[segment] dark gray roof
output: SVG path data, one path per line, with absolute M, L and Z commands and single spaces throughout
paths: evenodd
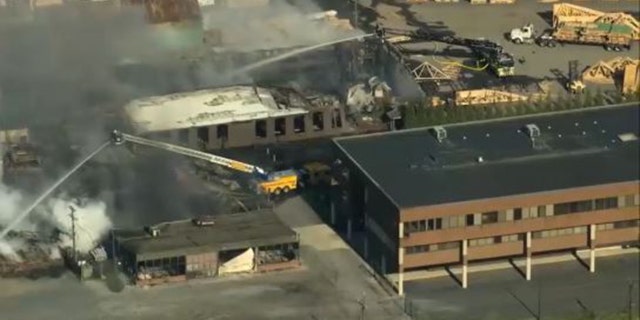
M 197 226 L 190 220 L 184 220 L 159 224 L 153 227 L 159 230 L 159 236 L 151 237 L 149 233 L 143 230 L 118 230 L 114 231 L 117 241 L 128 251 L 138 256 L 138 260 L 154 259 L 179 255 L 194 254 L 211 251 L 241 249 L 257 246 L 271 245 L 284 243 L 297 242 L 298 237 L 296 233 L 282 222 L 272 210 L 260 210 L 246 213 L 215 215 L 215 225 L 207 226 Z
M 617 135 L 629 132 L 639 135 L 639 109 L 637 104 L 633 106 L 586 109 L 569 112 L 445 126 L 448 138 L 440 144 L 428 129 L 409 130 L 378 135 L 338 138 L 334 140 L 339 149 L 380 187 L 400 208 L 404 208 L 530 193 L 626 181 L 637 181 L 639 177 L 639 141 L 621 142 Z M 530 140 L 521 128 L 533 122 L 540 128 L 541 136 L 538 140 L 542 147 L 534 150 Z M 477 163 L 477 157 L 483 157 L 483 163 Z

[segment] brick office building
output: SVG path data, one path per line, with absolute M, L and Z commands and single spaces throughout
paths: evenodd
M 467 267 L 470 261 L 526 257 L 526 278 L 531 279 L 531 256 L 541 253 L 586 248 L 591 249 L 591 272 L 595 271 L 595 248 L 607 246 L 637 244 L 639 237 L 639 107 L 635 106 L 613 107 L 430 128 L 356 137 L 339 138 L 334 140 L 348 171 L 349 180 L 344 192 L 344 203 L 333 202 L 333 213 L 357 228 L 359 220 L 365 234 L 364 256 L 377 271 L 385 275 L 397 273 L 397 290 L 402 293 L 404 272 L 430 267 L 462 264 L 462 285 L 467 286 Z M 351 203 L 351 210 L 340 212 L 345 203 Z

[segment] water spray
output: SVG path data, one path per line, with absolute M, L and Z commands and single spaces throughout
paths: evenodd
M 32 211 L 43 201 L 55 190 L 63 183 L 74 173 L 78 170 L 87 162 L 95 156 L 112 142 L 111 139 L 100 146 L 87 156 L 83 159 L 45 191 L 28 207 L 24 210 L 9 224 L 0 232 L 0 241 L 11 231 L 26 218 L 28 214 Z
M 319 44 L 294 50 L 280 55 L 263 60 L 257 62 L 246 66 L 236 70 L 230 73 L 231 76 L 236 76 L 248 72 L 266 65 L 286 59 L 290 57 L 305 53 L 311 51 L 321 48 L 349 41 L 362 39 L 376 35 L 373 33 L 368 34 L 359 35 Z

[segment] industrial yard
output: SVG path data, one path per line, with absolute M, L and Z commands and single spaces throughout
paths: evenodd
M 182 0 L 30 1 L 0 1 L 0 213 L 0 308 L 3 319 L 399 319 L 529 319 L 609 316 L 634 317 L 638 291 L 639 188 L 640 12 L 637 1 L 576 1 L 474 0 L 464 1 Z M 586 298 L 581 287 L 600 293 Z M 530 307 L 536 289 L 538 308 Z

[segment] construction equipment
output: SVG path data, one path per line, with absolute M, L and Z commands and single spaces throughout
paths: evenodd
M 291 169 L 273 172 L 267 172 L 263 169 L 257 166 L 203 152 L 184 147 L 162 142 L 152 140 L 123 133 L 115 129 L 111 135 L 112 142 L 116 145 L 120 145 L 127 142 L 135 144 L 142 145 L 168 151 L 204 161 L 242 172 L 252 174 L 257 178 L 256 192 L 272 195 L 279 195 L 293 191 L 297 189 L 299 180 L 299 175 L 297 171 Z
M 582 80 L 582 76 L 578 71 L 578 60 L 570 60 L 569 63 L 569 67 L 568 80 L 565 86 L 570 93 L 575 94 L 583 93 L 586 86 Z
M 321 185 L 332 186 L 337 185 L 337 181 L 332 175 L 332 167 L 324 163 L 318 162 L 311 162 L 304 164 L 301 170 L 301 180 L 310 186 L 316 186 Z
M 406 37 L 412 42 L 438 42 L 470 48 L 477 59 L 485 63 L 492 72 L 499 77 L 505 77 L 515 75 L 515 64 L 513 56 L 503 50 L 503 47 L 496 43 L 485 39 L 471 39 L 463 38 L 447 35 L 434 34 L 425 28 L 421 28 L 414 31 L 400 29 L 384 28 L 378 25 L 376 28 L 376 34 L 382 39 L 386 40 L 388 35 Z

